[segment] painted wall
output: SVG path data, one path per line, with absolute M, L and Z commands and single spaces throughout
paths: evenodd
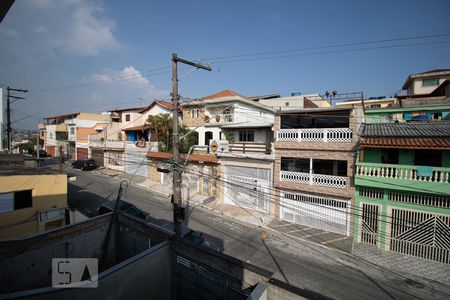
M 450 79 L 450 75 L 447 75 L 443 76 L 439 76 L 439 84 L 435 86 L 422 86 L 422 80 L 425 79 L 432 78 L 436 78 L 436 76 L 425 77 L 419 78 L 414 79 L 412 83 L 411 84 L 412 90 L 408 90 L 409 94 L 429 94 L 447 79 Z
M 143 114 L 142 120 L 142 124 L 140 124 L 140 125 L 144 125 L 149 116 L 153 116 L 161 114 L 170 114 L 168 115 L 172 116 L 172 111 L 164 108 L 156 104 L 153 107 Z M 135 125 L 138 126 L 140 126 L 139 125 Z
M 0 176 L 0 193 L 6 193 L 24 190 L 32 190 L 32 207 L 13 211 L 0 213 L 0 239 L 21 237 L 37 233 L 39 230 L 38 218 L 37 211 L 45 211 L 53 209 L 63 208 L 67 208 L 67 174 L 53 174 L 51 175 L 28 175 Z

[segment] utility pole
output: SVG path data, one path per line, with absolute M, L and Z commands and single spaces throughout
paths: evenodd
M 7 90 L 7 109 L 6 107 L 7 113 L 7 122 L 6 126 L 7 136 L 7 147 L 9 152 L 11 149 L 11 130 L 12 132 L 11 123 L 11 99 L 24 99 L 26 98 L 11 95 L 11 91 L 17 92 L 21 92 L 25 93 L 29 91 L 27 90 L 10 88 L 8 85 Z
M 173 169 L 173 196 L 172 200 L 173 204 L 173 213 L 174 231 L 180 237 L 182 233 L 182 224 L 184 217 L 184 209 L 182 205 L 181 184 L 182 177 L 181 176 L 179 152 L 178 113 L 178 79 L 177 64 L 178 62 L 196 67 L 197 68 L 211 71 L 211 67 L 188 61 L 178 57 L 176 53 L 172 53 L 172 85 L 173 89 L 172 92 L 173 114 L 173 124 L 172 147 L 173 160 L 175 165 Z

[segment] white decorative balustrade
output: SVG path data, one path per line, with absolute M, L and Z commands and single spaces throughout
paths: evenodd
M 421 182 L 446 183 L 449 183 L 450 177 L 450 168 L 429 167 L 432 168 L 427 172 L 420 172 L 420 167 L 416 166 L 404 165 L 378 164 L 374 163 L 357 163 L 356 168 L 356 176 L 360 176 L 391 179 L 397 179 Z
M 348 128 L 307 128 L 305 129 L 282 129 L 277 132 L 277 141 L 282 141 L 313 142 L 352 142 L 352 129 Z
M 347 177 L 330 175 L 318 174 L 299 172 L 286 171 L 280 170 L 280 181 L 284 181 L 289 182 L 306 184 L 320 186 L 340 188 L 347 188 Z

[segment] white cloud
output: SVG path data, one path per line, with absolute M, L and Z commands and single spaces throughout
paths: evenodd
M 159 98 L 168 96 L 169 93 L 165 90 L 159 89 L 155 86 L 138 70 L 132 66 L 128 66 L 120 70 L 115 70 L 107 69 L 100 73 L 93 74 L 88 78 L 83 81 L 86 82 L 95 82 L 99 84 L 110 83 L 105 88 L 111 89 L 118 88 L 127 91 L 131 94 L 133 94 L 141 96 Z
M 73 55 L 88 56 L 97 55 L 105 51 L 115 51 L 123 47 L 117 39 L 114 33 L 116 25 L 111 18 L 106 15 L 103 8 L 103 3 L 99 1 L 77 0 L 60 0 L 56 1 L 42 0 L 29 0 L 16 3 L 1 26 L 15 30 L 0 30 L 0 37 L 5 43 L 12 42 L 11 49 L 23 49 L 23 56 L 31 55 L 35 57 L 36 53 L 42 58 L 48 58 L 60 53 Z M 16 41 L 11 41 L 14 34 Z M 28 45 L 25 49 L 22 45 Z

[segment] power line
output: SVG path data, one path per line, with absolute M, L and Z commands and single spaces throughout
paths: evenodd
M 316 52 L 308 53 L 296 54 L 288 55 L 272 56 L 252 58 L 233 59 L 227 60 L 210 61 L 211 64 L 230 63 L 266 60 L 288 58 L 305 56 L 320 55 L 338 53 L 353 52 L 380 49 L 396 48 L 416 46 L 426 45 L 439 44 L 450 43 L 450 40 L 444 40 L 446 41 L 427 42 L 419 43 L 399 44 L 395 45 L 377 46 L 361 48 L 349 49 L 338 50 L 332 51 Z
M 200 60 L 207 60 L 209 61 L 216 60 L 233 58 L 246 57 L 266 55 L 295 52 L 333 48 L 363 45 L 391 42 L 409 40 L 422 39 L 440 37 L 445 37 L 450 36 L 450 33 L 442 33 L 444 34 L 425 35 L 411 36 L 403 37 L 388 39 L 375 40 L 362 42 L 357 42 L 343 43 L 328 45 L 311 47 L 295 49 L 283 50 L 264 52 L 257 52 L 253 53 L 236 55 L 228 56 L 215 57 L 203 58 Z

